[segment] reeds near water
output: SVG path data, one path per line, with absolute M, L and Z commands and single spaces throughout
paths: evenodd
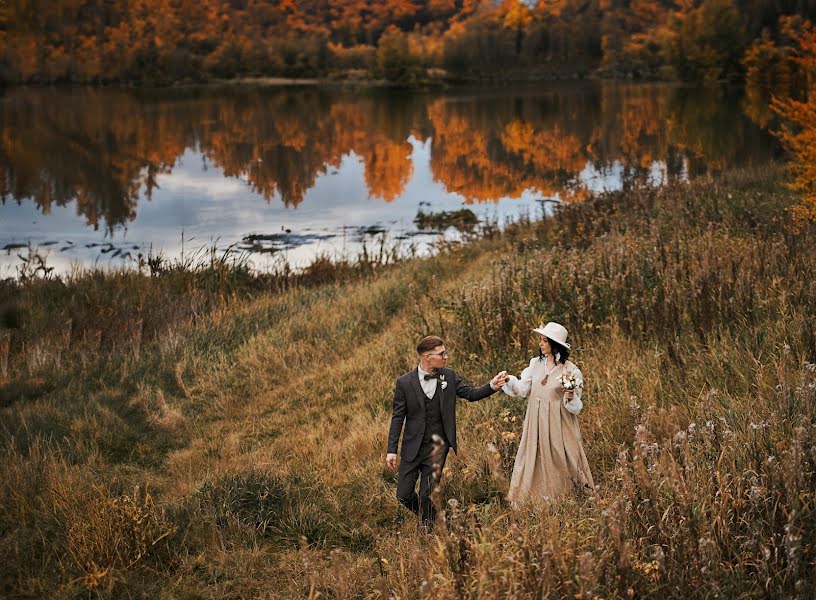
M 276 286 L 250 272 L 90 275 L 63 284 L 36 282 L 10 288 L 0 348 L 1 398 L 0 507 L 0 579 L 4 596 L 198 597 L 463 598 L 810 597 L 816 586 L 816 335 L 814 230 L 792 230 L 785 208 L 795 203 L 773 171 L 736 173 L 660 189 L 632 189 L 565 206 L 550 220 L 507 228 L 507 232 L 429 258 L 333 276 L 303 285 Z M 597 490 L 544 505 L 512 510 L 504 500 L 526 404 L 500 395 L 459 409 L 460 453 L 449 458 L 438 495 L 442 518 L 434 535 L 423 534 L 395 498 L 395 476 L 383 464 L 393 379 L 414 366 L 413 341 L 428 332 L 444 332 L 454 370 L 479 385 L 503 367 L 518 374 L 536 351 L 531 328 L 549 319 L 568 327 L 574 359 L 586 375 L 585 407 L 579 418 Z

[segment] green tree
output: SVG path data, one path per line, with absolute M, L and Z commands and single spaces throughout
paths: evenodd
M 743 24 L 734 0 L 704 0 L 697 8 L 681 9 L 670 18 L 670 35 L 667 40 L 666 56 L 668 61 L 683 79 L 702 79 L 710 81 L 738 75 L 741 70 L 740 60 L 744 46 Z
M 409 42 L 406 34 L 391 24 L 380 38 L 376 53 L 377 75 L 399 85 L 414 85 L 420 77 L 420 63 L 419 58 L 411 53 Z

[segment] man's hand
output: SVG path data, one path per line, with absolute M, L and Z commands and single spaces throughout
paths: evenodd
M 386 465 L 389 469 L 394 470 L 397 468 L 397 455 L 389 453 L 386 457 Z
M 494 389 L 499 389 L 504 386 L 508 379 L 508 375 L 506 371 L 502 371 L 496 375 L 490 382 Z

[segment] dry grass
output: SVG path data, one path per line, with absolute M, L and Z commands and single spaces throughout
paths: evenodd
M 8 350 L 0 343 L 3 373 L 0 545 L 4 596 L 291 597 L 377 598 L 640 597 L 809 597 L 816 570 L 816 418 L 814 250 L 813 230 L 791 231 L 784 209 L 793 203 L 774 172 L 740 174 L 659 190 L 632 190 L 565 207 L 552 220 L 511 228 L 505 235 L 445 251 L 437 257 L 376 268 L 314 268 L 319 280 L 270 284 L 245 271 L 197 274 L 182 269 L 160 275 L 89 275 L 61 285 L 38 282 L 12 288 L 13 309 L 6 311 Z M 548 506 L 512 511 L 503 500 L 524 414 L 525 401 L 496 396 L 460 410 L 461 453 L 448 459 L 442 495 L 445 519 L 435 536 L 423 535 L 394 498 L 395 476 L 382 465 L 393 380 L 413 365 L 412 341 L 431 329 L 446 336 L 454 368 L 475 384 L 502 368 L 520 372 L 534 348 L 528 325 L 557 319 L 569 327 L 588 384 L 581 428 L 598 488 L 593 496 L 568 498 Z

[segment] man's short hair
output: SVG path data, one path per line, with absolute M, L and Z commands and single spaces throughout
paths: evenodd
M 440 337 L 436 336 L 426 336 L 419 341 L 416 348 L 417 349 L 417 353 L 421 355 L 441 345 L 444 345 L 444 341 Z

